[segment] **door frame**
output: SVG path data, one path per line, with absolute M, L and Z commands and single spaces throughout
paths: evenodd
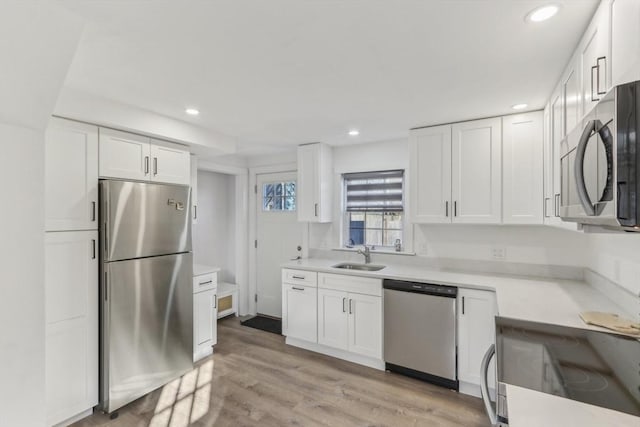
M 297 162 L 295 162 L 249 168 L 249 204 L 248 209 L 249 213 L 248 254 L 249 264 L 248 273 L 249 283 L 246 301 L 248 310 L 246 314 L 257 315 L 257 305 L 255 299 L 257 292 L 257 251 L 255 247 L 255 242 L 257 238 L 257 202 L 258 198 L 257 187 L 257 175 L 272 173 L 278 173 L 297 172 Z M 309 228 L 307 223 L 303 229 L 302 244 L 302 258 L 308 258 L 308 232 Z

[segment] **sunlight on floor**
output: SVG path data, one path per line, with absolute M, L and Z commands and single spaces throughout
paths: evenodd
M 149 425 L 151 427 L 186 427 L 203 417 L 209 410 L 211 390 L 211 383 L 213 376 L 214 360 L 209 360 L 196 369 L 173 381 L 164 386 Z

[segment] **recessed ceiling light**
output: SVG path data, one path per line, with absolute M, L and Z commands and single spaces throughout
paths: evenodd
M 351 136 L 358 136 L 360 132 L 359 131 L 354 129 L 355 130 L 351 130 L 347 133 Z
M 190 115 L 194 115 L 194 116 L 199 114 L 199 110 L 198 110 L 194 108 L 187 108 L 186 110 L 185 108 L 185 113 Z
M 528 105 L 529 104 L 522 103 L 521 104 L 517 104 L 513 105 L 512 106 L 511 108 L 515 110 L 520 110 L 525 109 Z
M 546 5 L 535 9 L 530 12 L 526 15 L 525 20 L 531 22 L 541 22 L 547 20 L 556 15 L 559 10 L 559 6 L 555 4 L 549 4 L 551 5 Z

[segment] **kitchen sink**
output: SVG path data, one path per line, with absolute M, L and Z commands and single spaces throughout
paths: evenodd
M 377 271 L 381 270 L 385 268 L 385 266 L 381 265 L 368 264 L 354 263 L 341 263 L 331 266 L 334 268 L 354 270 L 367 271 Z

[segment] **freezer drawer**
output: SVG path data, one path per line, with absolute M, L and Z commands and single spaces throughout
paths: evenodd
M 103 179 L 100 183 L 100 212 L 102 247 L 102 258 L 105 262 L 191 251 L 190 188 L 186 186 L 144 183 Z
M 102 333 L 101 399 L 105 412 L 111 412 L 153 390 L 192 369 L 193 333 L 192 254 L 188 253 L 106 263 L 103 267 L 101 300 L 102 304 Z

